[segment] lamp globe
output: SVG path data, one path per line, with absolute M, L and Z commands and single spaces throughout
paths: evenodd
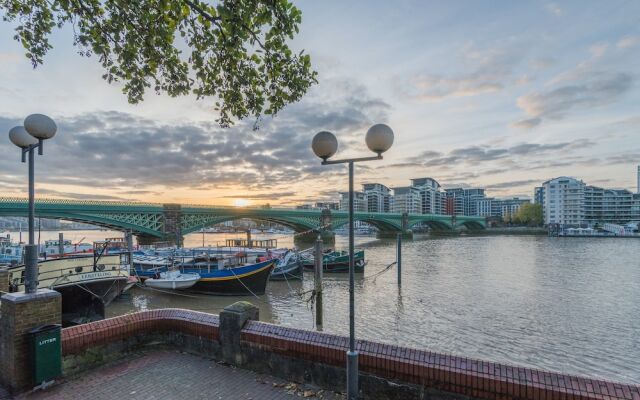
M 338 143 L 335 135 L 330 132 L 322 131 L 315 135 L 312 141 L 312 150 L 317 156 L 325 161 L 336 153 L 338 148 Z
M 30 145 L 34 145 L 38 143 L 37 139 L 29 134 L 23 126 L 16 126 L 9 130 L 9 138 L 14 145 L 21 148 L 26 148 L 30 146 Z
M 365 140 L 367 145 L 369 149 L 379 155 L 384 152 L 388 150 L 392 146 L 394 139 L 394 134 L 391 128 L 385 124 L 375 124 L 367 131 Z
M 41 114 L 30 114 L 24 121 L 24 127 L 29 134 L 37 139 L 44 140 L 52 138 L 56 133 L 57 127 L 54 121 L 49 117 L 45 115 Z

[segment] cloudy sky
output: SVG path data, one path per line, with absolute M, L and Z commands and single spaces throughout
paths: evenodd
M 406 185 L 411 178 L 432 176 L 444 186 L 485 186 L 490 196 L 531 195 L 534 185 L 559 175 L 577 176 L 589 184 L 635 190 L 635 170 L 640 161 L 640 2 L 627 0 L 558 2 L 534 1 L 301 1 L 294 2 L 304 12 L 301 32 L 291 45 L 310 53 L 320 81 L 301 102 L 289 106 L 275 118 L 265 118 L 258 132 L 251 129 L 253 121 L 241 122 L 226 130 L 217 127 L 211 99 L 173 98 L 148 94 L 144 103 L 130 106 L 117 85 L 109 85 L 101 79 L 102 71 L 96 59 L 77 56 L 69 28 L 52 36 L 53 47 L 44 64 L 33 71 L 19 44 L 12 40 L 14 25 L 0 21 L 0 133 L 0 193 L 7 196 L 24 196 L 26 165 L 19 163 L 19 153 L 6 138 L 6 132 L 31 112 L 50 114 L 60 126 L 58 136 L 46 143 L 45 156 L 37 159 L 38 194 L 58 198 L 230 204 L 241 198 L 255 203 L 288 204 L 329 199 L 346 187 L 346 169 L 340 166 L 321 167 L 309 147 L 315 132 L 329 129 L 338 135 L 341 155 L 367 155 L 363 134 L 372 123 L 385 122 L 395 130 L 396 142 L 383 161 L 357 165 L 357 183 L 378 181 L 391 187 Z

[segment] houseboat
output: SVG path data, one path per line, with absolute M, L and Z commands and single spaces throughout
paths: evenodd
M 52 259 L 38 262 L 38 288 L 45 288 L 57 291 L 62 294 L 62 321 L 65 326 L 73 325 L 103 319 L 105 315 L 105 308 L 119 295 L 127 288 L 131 286 L 131 279 L 127 265 L 122 267 L 119 255 L 96 257 L 92 255 Z M 9 266 L 10 292 L 24 291 L 25 265 L 20 265 Z

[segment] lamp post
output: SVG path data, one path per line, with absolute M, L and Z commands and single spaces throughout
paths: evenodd
M 394 135 L 390 127 L 384 124 L 375 124 L 367 131 L 365 139 L 368 148 L 378 156 L 337 160 L 327 160 L 337 152 L 338 144 L 335 134 L 325 131 L 320 132 L 313 137 L 312 148 L 315 154 L 323 160 L 321 165 L 327 165 L 347 163 L 349 174 L 349 216 L 348 220 L 349 240 L 349 349 L 347 353 L 347 391 L 349 400 L 358 399 L 358 354 L 355 348 L 355 318 L 354 277 L 354 163 L 382 159 L 382 153 L 388 150 L 393 143 Z
M 34 187 L 35 183 L 34 166 L 35 168 L 35 156 L 34 152 L 37 148 L 39 156 L 43 154 L 43 141 L 53 137 L 57 130 L 55 122 L 50 118 L 41 114 L 31 114 L 24 121 L 23 126 L 16 126 L 9 131 L 9 138 L 13 144 L 21 148 L 22 152 L 22 162 L 25 163 L 28 155 L 29 198 L 28 213 L 28 221 L 29 239 L 28 243 L 25 247 L 25 289 L 26 293 L 33 293 L 37 292 L 38 280 L 37 249 L 35 243 L 34 225 L 35 205 L 34 201 L 35 195 Z

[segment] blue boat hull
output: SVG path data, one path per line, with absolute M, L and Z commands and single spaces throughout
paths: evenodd
M 218 270 L 214 270 L 209 272 L 205 269 L 185 266 L 179 269 L 185 273 L 196 273 L 200 275 L 201 279 L 187 291 L 218 295 L 240 296 L 249 295 L 259 295 L 264 294 L 269 276 L 275 263 L 274 259 L 259 263 L 240 267 Z M 148 278 L 152 277 L 156 274 L 151 271 L 141 271 L 137 270 L 139 276 Z

